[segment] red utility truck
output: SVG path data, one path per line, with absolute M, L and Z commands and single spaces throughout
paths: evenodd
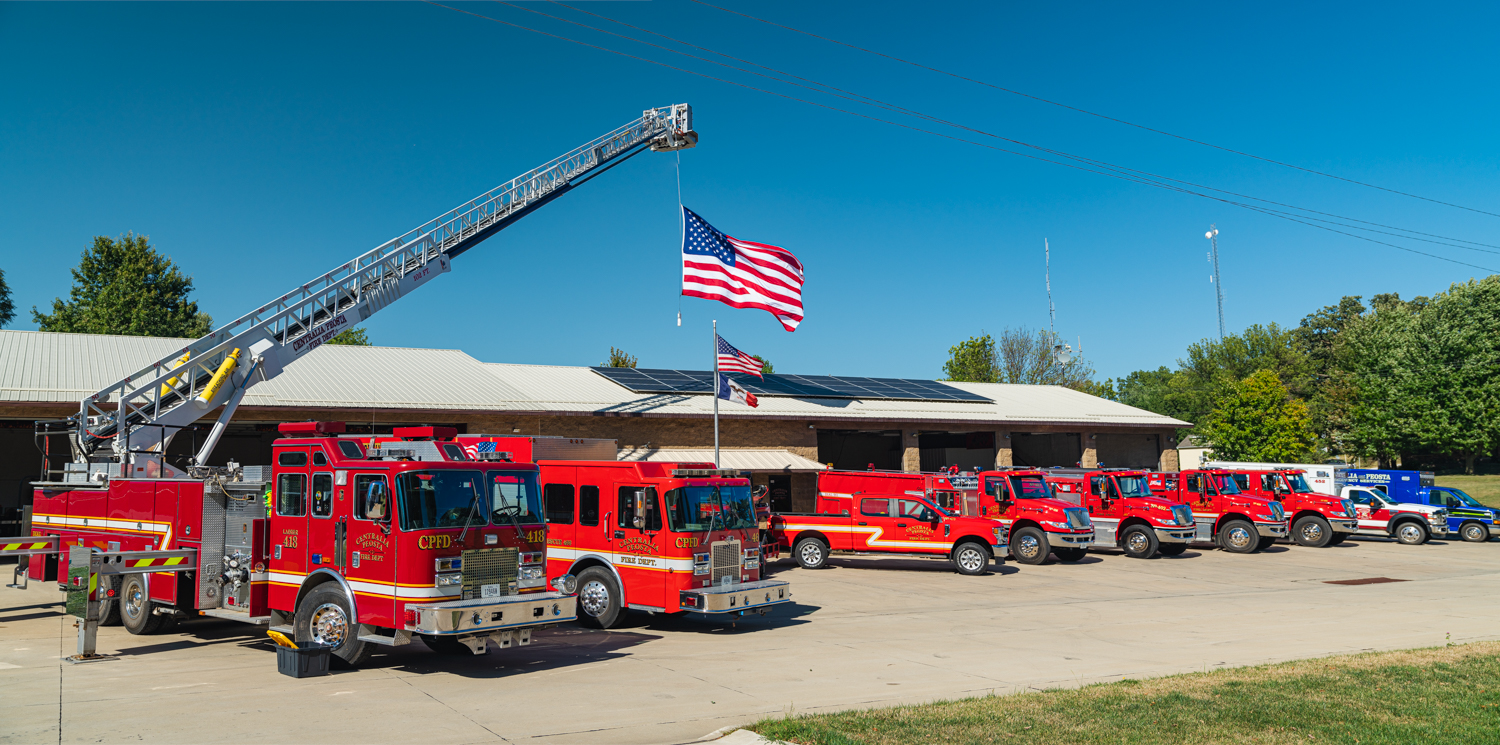
M 987 571 L 991 560 L 1002 561 L 1006 551 L 1005 527 L 999 521 L 972 516 L 939 506 L 939 496 L 957 497 L 946 474 L 923 474 L 825 471 L 819 474 L 816 510 L 810 513 L 772 513 L 769 533 L 778 546 L 788 547 L 802 568 L 823 568 L 831 552 L 873 553 L 947 557 L 962 575 L 980 575 Z
M 64 545 L 86 545 L 108 552 L 194 550 L 197 570 L 178 574 L 128 574 L 105 592 L 104 621 L 119 620 L 132 634 L 153 634 L 173 617 L 209 616 L 270 625 L 299 641 L 332 646 L 334 654 L 351 665 L 365 661 L 375 645 L 402 645 L 416 635 L 436 651 L 482 653 L 491 638 L 503 647 L 529 644 L 532 631 L 575 619 L 573 596 L 547 590 L 544 570 L 546 538 L 537 466 L 493 460 L 455 463 L 418 459 L 411 448 L 368 449 L 358 438 L 342 436 L 343 422 L 282 423 L 270 466 L 234 466 L 211 479 L 132 479 L 37 484 L 34 497 L 33 534 L 58 536 Z M 32 579 L 55 580 L 55 558 L 35 555 L 30 566 Z
M 1221 548 L 1234 553 L 1252 553 L 1268 547 L 1277 539 L 1287 537 L 1286 515 L 1282 505 L 1274 500 L 1243 493 L 1228 472 L 1218 469 L 1198 469 L 1179 472 L 1150 472 L 1147 483 L 1152 493 L 1189 506 L 1193 512 L 1196 530 L 1195 540 L 1213 542 Z
M 424 446 L 458 462 L 497 454 L 538 463 L 548 535 L 548 576 L 577 576 L 579 622 L 602 629 L 618 626 L 630 609 L 654 613 L 699 613 L 712 616 L 764 614 L 773 606 L 792 602 L 789 582 L 763 579 L 759 529 L 748 480 L 735 471 L 714 469 L 714 464 L 617 461 L 614 440 L 493 435 L 457 435 L 449 434 Z
M 1094 525 L 1094 548 L 1120 548 L 1128 557 L 1149 558 L 1157 554 L 1175 556 L 1184 552 L 1196 533 L 1191 509 L 1186 505 L 1152 495 L 1147 483 L 1148 472 L 1143 470 L 1088 468 L 1053 468 L 1046 471 L 1046 479 L 1058 500 L 1077 501 L 1088 510 Z
M 1286 514 L 1291 537 L 1299 546 L 1322 547 L 1341 543 L 1359 530 L 1357 510 L 1351 501 L 1316 492 L 1311 489 L 1300 468 L 1262 470 L 1252 469 L 1227 468 L 1226 470 L 1242 492 L 1280 502 Z
M 1084 557 L 1089 546 L 1093 544 L 1095 528 L 1087 510 L 1078 502 L 1055 498 L 1046 480 L 1045 472 L 1035 469 L 1018 468 L 1014 469 L 980 472 L 975 479 L 978 515 L 999 521 L 1008 527 L 1011 556 L 1019 562 L 1034 565 L 1042 564 L 1051 553 L 1063 562 L 1074 562 Z

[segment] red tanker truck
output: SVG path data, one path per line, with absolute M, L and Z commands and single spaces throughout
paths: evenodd
M 1119 548 L 1132 558 L 1149 558 L 1157 554 L 1175 556 L 1184 552 L 1195 535 L 1194 515 L 1187 505 L 1152 495 L 1147 483 L 1148 472 L 1143 470 L 1088 468 L 1054 468 L 1046 470 L 1046 480 L 1052 487 L 1056 498 L 1065 501 L 1076 500 L 1088 510 L 1095 527 L 1093 548 Z
M 1359 530 L 1357 510 L 1351 501 L 1315 492 L 1310 488 L 1300 468 L 1262 470 L 1226 468 L 1241 492 L 1281 502 L 1286 515 L 1291 538 L 1299 545 L 1311 547 L 1323 547 L 1341 543 Z
M 1146 481 L 1152 493 L 1189 506 L 1194 514 L 1197 541 L 1212 542 L 1227 551 L 1237 553 L 1253 553 L 1268 547 L 1277 539 L 1287 537 L 1286 515 L 1282 505 L 1276 501 L 1242 492 L 1229 473 L 1220 469 L 1198 469 L 1179 472 L 1150 472 Z
M 998 520 L 1008 528 L 1011 557 L 1023 564 L 1041 565 L 1051 553 L 1064 563 L 1082 559 L 1094 541 L 1095 527 L 1086 508 L 1079 502 L 1056 498 L 1046 481 L 1046 473 L 1038 469 L 1016 468 L 1005 470 L 981 471 L 975 478 L 977 509 L 980 516 Z

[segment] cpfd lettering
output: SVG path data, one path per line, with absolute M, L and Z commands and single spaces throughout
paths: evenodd
M 418 538 L 418 549 L 445 549 L 452 547 L 452 536 L 448 535 L 423 535 Z

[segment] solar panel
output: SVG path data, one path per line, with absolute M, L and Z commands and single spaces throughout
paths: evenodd
M 762 380 L 749 375 L 732 374 L 733 379 L 756 396 L 779 396 L 811 398 L 869 399 L 990 403 L 990 399 L 933 380 L 769 374 Z M 592 367 L 593 371 L 623 387 L 638 393 L 713 394 L 713 371 L 701 371 L 605 367 Z

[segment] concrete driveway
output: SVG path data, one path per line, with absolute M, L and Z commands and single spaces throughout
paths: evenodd
M 370 668 L 299 681 L 276 674 L 273 646 L 254 628 L 207 618 L 179 625 L 171 634 L 134 638 L 119 627 L 101 629 L 98 648 L 118 659 L 78 666 L 59 662 L 75 645 L 71 618 L 64 616 L 55 586 L 0 592 L 0 740 L 10 742 L 418 742 L 681 743 L 767 715 L 903 703 L 1089 683 L 1350 652 L 1500 638 L 1500 544 L 1435 543 L 1413 548 L 1382 540 L 1359 540 L 1320 550 L 1281 545 L 1251 556 L 1196 549 L 1173 559 L 1131 560 L 1118 553 L 1096 553 L 1076 565 L 1006 566 L 986 577 L 962 577 L 937 561 L 840 557 L 827 569 L 809 572 L 780 561 L 775 576 L 792 581 L 798 604 L 740 623 L 636 615 L 626 628 L 606 633 L 568 627 L 540 634 L 531 646 L 464 658 L 438 656 L 419 643 L 378 654 Z M 1354 586 L 1326 582 L 1376 577 L 1405 581 Z

